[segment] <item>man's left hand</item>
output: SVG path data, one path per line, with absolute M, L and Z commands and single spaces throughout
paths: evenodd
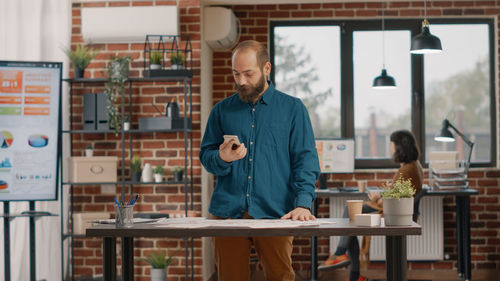
M 298 207 L 281 217 L 281 219 L 287 219 L 305 221 L 311 220 L 315 220 L 316 219 L 311 213 L 309 209 L 302 207 Z

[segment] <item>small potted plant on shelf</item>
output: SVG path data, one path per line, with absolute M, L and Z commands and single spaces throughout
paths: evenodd
M 150 69 L 155 70 L 161 69 L 161 66 L 162 52 L 156 51 L 152 51 L 150 55 Z
M 171 64 L 171 68 L 175 70 L 183 68 L 185 61 L 185 56 L 183 53 L 183 52 L 178 51 L 176 52 L 171 53 L 170 60 Z
M 410 179 L 402 179 L 402 178 L 395 181 L 392 188 L 383 187 L 387 190 L 382 193 L 383 206 L 383 210 L 385 222 L 386 225 L 411 225 L 414 208 L 414 199 L 413 197 L 416 191 Z
M 183 179 L 184 167 L 180 166 L 175 166 L 177 167 L 172 168 L 173 178 L 173 180 L 179 182 L 183 181 Z
M 142 160 L 140 156 L 137 155 L 133 157 L 130 162 L 131 181 L 135 182 L 139 182 L 140 181 L 141 173 L 141 168 Z
M 91 144 L 87 145 L 87 146 L 85 150 L 85 156 L 88 157 L 92 157 L 93 155 L 93 149 L 92 144 Z
M 159 165 L 153 169 L 153 173 L 154 179 L 156 183 L 162 182 L 164 173 L 165 172 L 163 167 Z
M 167 257 L 167 253 L 160 251 L 154 251 L 142 260 L 146 262 L 152 266 L 151 273 L 151 281 L 165 281 L 167 277 L 167 269 L 169 265 L 174 261 L 172 256 Z
M 86 68 L 89 64 L 91 60 L 97 56 L 100 50 L 89 49 L 86 45 L 77 45 L 74 49 L 70 48 L 66 49 L 65 52 L 69 58 L 74 68 L 75 78 L 84 78 L 84 72 Z

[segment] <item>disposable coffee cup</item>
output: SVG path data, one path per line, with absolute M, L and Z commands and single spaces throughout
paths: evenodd
M 122 205 L 124 206 L 119 205 L 115 207 L 116 211 L 116 217 L 115 221 L 116 227 L 132 227 L 133 225 L 133 205 Z
M 360 193 L 364 193 L 366 192 L 367 182 L 368 181 L 358 181 L 358 190 Z
M 362 210 L 363 200 L 346 200 L 348 210 L 349 218 L 350 221 L 353 222 L 355 221 L 355 218 L 357 214 L 361 214 L 362 212 Z

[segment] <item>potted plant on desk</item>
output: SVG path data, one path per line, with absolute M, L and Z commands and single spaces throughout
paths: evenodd
M 146 262 L 152 266 L 151 273 L 151 281 L 165 281 L 167 277 L 167 269 L 169 265 L 173 262 L 173 258 L 172 256 L 168 257 L 166 253 L 161 251 L 155 251 L 150 254 L 144 259 L 141 259 Z
M 179 51 L 172 53 L 170 57 L 171 67 L 171 68 L 175 70 L 182 69 L 184 65 L 185 61 L 185 57 L 183 53 Z
M 395 226 L 411 225 L 414 208 L 414 199 L 413 197 L 416 191 L 410 179 L 398 179 L 393 183 L 393 188 L 387 189 L 382 193 L 383 209 L 385 224 Z

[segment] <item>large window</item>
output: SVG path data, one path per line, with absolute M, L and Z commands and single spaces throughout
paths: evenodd
M 442 144 L 434 141 L 434 137 L 445 117 L 476 143 L 472 158 L 473 166 L 492 166 L 496 164 L 494 76 L 493 21 L 486 19 L 432 19 L 431 32 L 442 39 L 443 53 L 423 56 L 409 54 L 411 38 L 419 33 L 421 20 L 391 20 L 386 20 L 385 43 L 383 51 L 380 20 L 340 21 L 272 22 L 270 48 L 273 66 L 272 78 L 278 89 L 303 99 L 309 111 L 316 137 L 348 137 L 356 139 L 356 168 L 392 167 L 389 135 L 395 130 L 408 129 L 414 132 L 422 151 L 422 161 L 426 161 L 429 151 L 458 150 L 462 156 L 468 152 L 460 140 L 452 144 Z M 383 65 L 382 56 L 385 50 L 385 67 L 389 75 L 395 77 L 397 89 L 376 90 L 371 88 L 374 77 L 380 75 Z

